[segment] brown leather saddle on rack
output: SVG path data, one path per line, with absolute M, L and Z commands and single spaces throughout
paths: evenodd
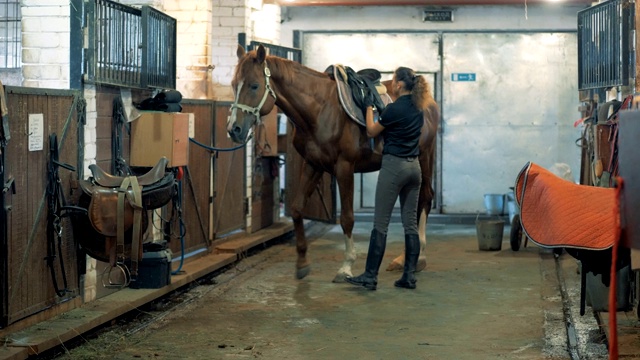
M 84 251 L 90 256 L 98 260 L 110 263 L 112 267 L 118 267 L 128 276 L 137 277 L 138 264 L 142 257 L 142 237 L 148 225 L 147 211 L 159 208 L 167 204 L 177 193 L 177 189 L 174 174 L 165 170 L 169 161 L 164 156 L 150 171 L 138 176 L 115 176 L 106 172 L 94 164 L 89 166 L 92 176 L 87 180 L 80 180 L 80 186 L 83 190 L 79 200 L 79 206 L 87 209 L 87 215 L 78 215 L 74 221 L 74 228 L 79 236 L 79 242 Z M 130 269 L 126 270 L 125 262 L 130 259 Z M 119 284 L 125 287 L 130 279 L 126 279 L 126 284 Z

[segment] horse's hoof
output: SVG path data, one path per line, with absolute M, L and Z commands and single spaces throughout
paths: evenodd
M 386 270 L 387 271 L 403 271 L 404 267 L 404 264 L 396 261 L 397 260 L 393 260 L 388 266 Z
M 296 278 L 299 280 L 305 278 L 310 272 L 310 266 L 304 266 L 306 267 L 298 268 L 296 271 Z
M 334 278 L 332 281 L 334 283 L 342 283 L 346 282 L 345 278 L 346 279 L 348 275 L 343 273 L 338 273 Z
M 416 272 L 418 272 L 422 271 L 426 269 L 427 263 L 426 258 L 419 258 L 418 261 L 416 268 Z

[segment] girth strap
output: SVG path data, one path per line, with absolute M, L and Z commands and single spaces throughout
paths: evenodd
M 133 231 L 131 241 L 131 273 L 133 277 L 137 276 L 138 264 L 142 257 L 141 246 L 142 239 L 141 238 L 142 216 L 143 207 L 142 206 L 142 193 L 141 188 L 138 183 L 137 177 L 133 176 L 126 176 L 118 190 L 117 213 L 117 241 L 116 245 L 118 260 L 123 262 L 125 258 L 124 224 L 125 216 L 125 198 L 133 208 L 134 215 L 133 222 Z M 131 188 L 132 193 L 128 192 Z

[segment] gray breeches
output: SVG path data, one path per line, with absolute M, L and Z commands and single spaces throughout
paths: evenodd
M 418 199 L 421 183 L 421 169 L 419 161 L 417 157 L 409 158 L 403 158 L 385 154 L 383 157 L 376 188 L 374 220 L 374 229 L 383 234 L 387 234 L 388 227 L 395 203 L 400 196 L 401 216 L 405 234 L 418 234 L 417 219 L 417 207 Z

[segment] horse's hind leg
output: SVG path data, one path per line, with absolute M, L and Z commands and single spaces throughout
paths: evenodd
M 314 191 L 322 176 L 323 172 L 314 170 L 305 160 L 298 189 L 291 206 L 291 214 L 294 225 L 294 231 L 296 239 L 296 250 L 298 255 L 296 265 L 296 278 L 301 279 L 307 276 L 310 271 L 310 264 L 307 258 L 307 252 L 308 246 L 304 226 L 304 217 L 303 212 L 307 201 Z
M 416 271 L 421 271 L 425 269 L 427 264 L 426 257 L 426 229 L 428 213 L 424 208 L 419 214 L 418 229 L 419 233 L 420 253 L 417 264 Z
M 352 267 L 356 259 L 356 255 L 353 238 L 354 215 L 353 211 L 354 169 L 352 164 L 347 162 L 338 162 L 337 167 L 336 176 L 339 188 L 341 203 L 341 209 L 340 222 L 345 238 L 345 250 L 343 263 L 332 282 L 344 282 L 346 277 L 352 277 Z

